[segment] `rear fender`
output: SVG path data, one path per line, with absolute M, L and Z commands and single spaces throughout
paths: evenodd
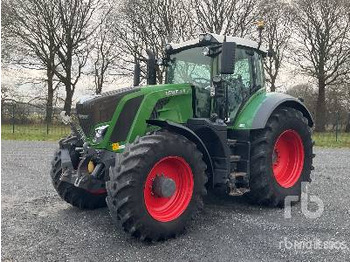
M 278 93 L 271 93 L 259 92 L 250 99 L 238 115 L 236 120 L 233 126 L 234 129 L 260 129 L 265 128 L 267 122 L 273 111 L 282 106 L 294 108 L 300 111 L 308 121 L 308 125 L 313 128 L 314 122 L 311 114 L 304 104 L 296 98 L 286 94 Z

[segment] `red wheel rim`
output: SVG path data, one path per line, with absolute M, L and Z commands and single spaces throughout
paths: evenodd
M 304 159 L 304 149 L 302 140 L 299 134 L 295 131 L 290 129 L 283 132 L 277 139 L 274 147 L 274 151 L 272 157 L 273 167 L 273 171 L 275 178 L 279 185 L 285 188 L 289 188 L 293 186 L 299 179 L 301 175 L 303 169 Z
M 101 189 L 92 190 L 88 190 L 86 191 L 92 194 L 97 196 L 100 195 L 106 194 L 106 192 L 107 192 L 105 188 L 99 188 Z
M 156 221 L 167 222 L 177 219 L 186 209 L 191 201 L 194 184 L 192 171 L 189 165 L 182 157 L 172 156 L 163 158 L 155 164 L 147 176 L 144 189 L 144 200 L 147 211 Z M 175 181 L 176 188 L 175 193 L 170 198 L 156 196 L 152 189 L 153 182 L 157 175 L 161 175 L 161 174 Z

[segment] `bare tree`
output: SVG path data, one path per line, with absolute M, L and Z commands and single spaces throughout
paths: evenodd
M 346 117 L 348 117 L 346 126 L 345 131 L 345 132 L 350 133 L 350 112 L 348 112 L 348 116 Z
M 92 46 L 88 41 L 97 28 L 98 24 L 93 23 L 93 16 L 101 6 L 99 0 L 52 0 L 55 4 L 60 23 L 60 27 L 54 31 L 54 39 L 59 47 L 57 51 L 57 59 L 58 63 L 55 69 L 55 74 L 64 85 L 66 93 L 64 108 L 67 114 L 70 114 L 73 96 L 78 82 L 82 74 L 82 71 L 87 62 Z
M 293 31 L 292 25 L 295 15 L 293 10 L 289 4 L 283 1 L 278 0 L 276 1 L 272 0 L 268 0 L 261 3 L 260 11 L 260 15 L 263 19 L 265 23 L 265 29 L 263 33 L 263 39 L 268 45 L 269 50 L 271 50 L 271 55 L 265 59 L 264 64 L 265 69 L 268 77 L 267 80 L 270 85 L 270 89 L 273 93 L 276 89 L 276 81 L 281 68 L 285 60 L 287 52 L 291 49 L 290 46 L 290 41 Z
M 292 87 L 287 90 L 286 93 L 295 97 L 298 98 L 302 99 L 304 104 L 308 107 L 313 115 L 314 115 L 316 107 L 317 99 L 317 91 L 312 85 L 305 83 L 307 84 L 299 84 Z
M 349 109 L 347 108 L 346 85 L 342 84 L 338 84 L 340 85 L 335 85 L 329 86 L 326 90 L 326 126 L 332 126 L 333 130 L 337 129 L 337 124 L 339 129 L 343 129 L 344 126 L 346 126 Z
M 166 43 L 182 41 L 190 39 L 193 35 L 195 30 L 192 18 L 190 6 L 186 4 L 183 0 L 130 0 L 125 0 L 121 9 L 117 19 L 121 21 L 115 31 L 118 36 L 120 48 L 124 56 L 120 58 L 121 63 L 134 63 L 135 58 L 140 58 L 145 61 L 145 50 L 150 49 L 159 57 L 163 56 Z M 162 70 L 158 73 L 158 82 L 162 82 L 163 78 Z
M 10 93 L 14 91 L 12 90 L 11 89 L 11 88 L 6 85 L 3 85 L 2 83 L 1 88 L 1 106 L 3 106 L 7 100 L 11 99 L 11 95 Z
M 346 132 L 350 133 L 350 74 L 346 76 L 345 75 L 343 83 L 339 87 L 341 92 L 340 94 L 340 98 L 342 101 L 343 109 L 345 117 L 345 132 Z
M 5 65 L 4 60 L 10 56 L 12 50 L 11 50 L 13 46 L 11 43 L 12 38 L 11 29 L 13 21 L 13 17 L 11 14 L 11 7 L 8 1 L 9 0 L 4 0 L 2 1 L 1 2 L 1 61 L 3 67 L 4 63 Z
M 94 66 L 93 71 L 95 82 L 95 93 L 99 95 L 102 91 L 103 86 L 106 81 L 107 74 L 110 75 L 115 75 L 111 71 L 116 63 L 116 59 L 120 57 L 120 51 L 118 46 L 116 43 L 118 42 L 118 38 L 116 34 L 114 34 L 114 30 L 118 25 L 118 21 L 114 20 L 114 18 L 111 14 L 112 9 L 108 7 L 108 8 L 101 13 L 100 18 L 100 25 L 97 30 L 93 40 L 94 44 L 91 57 L 93 61 Z
M 57 43 L 55 42 L 53 32 L 58 28 L 59 19 L 55 11 L 55 7 L 52 1 L 38 0 L 14 0 L 16 1 L 3 2 L 3 8 L 5 7 L 7 11 L 5 15 L 11 17 L 11 21 L 9 23 L 9 30 L 11 34 L 21 40 L 21 43 L 28 49 L 30 53 L 41 66 L 39 69 L 44 68 L 46 72 L 47 90 L 47 105 L 46 120 L 50 122 L 52 117 L 53 95 L 55 90 L 54 77 L 56 52 L 58 49 Z M 17 64 L 21 64 L 18 60 Z
M 258 2 L 257 0 L 204 0 L 200 1 L 196 0 L 191 0 L 195 15 L 195 19 L 198 24 L 199 30 L 203 32 L 210 32 L 218 34 L 239 36 L 242 37 L 249 35 L 254 27 L 254 22 L 257 18 Z
M 339 82 L 348 72 L 350 64 L 350 43 L 349 39 L 350 25 L 349 7 L 346 0 L 296 0 L 294 3 L 295 11 L 297 15 L 296 23 L 297 29 L 297 40 L 300 46 L 295 52 L 295 56 L 302 72 L 312 77 L 317 80 L 318 88 L 318 97 L 316 111 L 316 131 L 324 131 L 326 120 L 326 88 Z
M 347 83 L 346 93 L 347 103 L 347 109 L 348 115 L 347 124 L 345 129 L 345 133 L 346 132 L 350 133 L 350 83 Z

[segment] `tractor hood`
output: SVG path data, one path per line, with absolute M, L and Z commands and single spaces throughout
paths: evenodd
M 111 151 L 117 152 L 122 149 L 125 144 L 133 141 L 138 136 L 157 129 L 157 127 L 148 124 L 146 120 L 166 120 L 177 123 L 184 123 L 193 116 L 192 102 L 193 98 L 192 88 L 190 84 L 164 84 L 160 85 L 151 85 L 139 87 L 134 87 L 124 88 L 87 98 L 82 98 L 76 105 L 77 116 L 81 128 L 85 135 L 87 143 L 96 149 L 105 149 Z
M 92 128 L 97 124 L 109 121 L 112 117 L 117 106 L 120 100 L 126 95 L 141 90 L 137 87 L 126 87 L 128 88 L 123 88 L 93 96 L 81 98 L 79 102 L 77 102 L 76 107 L 77 114 L 79 121 L 81 127 L 86 136 L 90 136 L 92 133 Z

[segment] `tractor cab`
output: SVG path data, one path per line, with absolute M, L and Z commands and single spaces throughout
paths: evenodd
M 166 72 L 165 82 L 168 84 L 191 83 L 194 87 L 196 110 L 195 114 L 197 117 L 208 118 L 216 114 L 221 119 L 225 120 L 226 123 L 233 123 L 239 109 L 255 92 L 264 87 L 263 58 L 267 54 L 265 50 L 259 48 L 259 44 L 249 40 L 233 37 L 225 37 L 213 34 L 201 34 L 198 40 L 193 40 L 174 45 L 170 44 L 166 45 L 166 53 L 167 55 L 165 60 Z

